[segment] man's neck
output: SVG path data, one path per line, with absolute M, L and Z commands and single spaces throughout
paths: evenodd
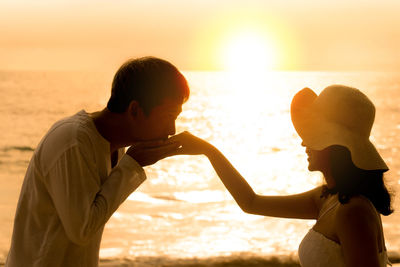
M 125 146 L 124 141 L 124 137 L 120 134 L 124 134 L 123 124 L 124 126 L 123 119 L 124 114 L 120 114 L 111 112 L 107 109 L 103 109 L 102 111 L 91 113 L 90 116 L 92 117 L 97 130 L 110 144 L 110 149 L 111 155 L 120 148 Z

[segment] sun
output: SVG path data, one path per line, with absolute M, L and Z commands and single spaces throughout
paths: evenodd
M 253 30 L 247 30 L 249 29 L 232 34 L 230 37 L 226 39 L 225 43 L 222 47 L 221 56 L 222 54 L 222 64 L 224 69 L 230 71 L 238 71 L 242 72 L 251 71 L 262 71 L 271 70 L 276 67 L 276 52 L 271 41 L 266 34 Z

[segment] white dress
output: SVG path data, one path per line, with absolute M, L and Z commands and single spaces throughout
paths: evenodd
M 330 239 L 329 239 L 322 234 L 316 231 L 312 228 L 305 236 L 299 246 L 298 253 L 301 267 L 340 267 L 345 266 L 344 259 L 341 249 L 341 245 Z M 379 255 L 380 262 L 380 266 L 383 267 L 391 264 L 388 260 L 387 254 L 384 249 Z M 339 201 L 335 201 L 324 213 L 320 215 L 319 219 L 320 218 L 339 204 Z

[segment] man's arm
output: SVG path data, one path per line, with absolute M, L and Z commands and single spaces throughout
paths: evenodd
M 92 162 L 79 150 L 78 146 L 74 146 L 63 153 L 54 165 L 45 179 L 45 183 L 64 228 L 69 239 L 73 242 L 81 245 L 87 243 L 99 230 L 106 223 L 113 213 L 119 206 L 146 178 L 144 171 L 140 165 L 128 155 L 124 155 L 117 166 L 112 170 L 108 178 L 101 185 L 99 176 L 94 162 Z

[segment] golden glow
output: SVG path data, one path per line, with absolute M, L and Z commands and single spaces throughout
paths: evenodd
M 398 70 L 400 66 L 400 55 L 397 50 L 400 45 L 400 22 L 398 18 L 399 0 L 370 1 L 361 5 L 356 1 L 332 1 L 298 0 L 290 1 L 290 6 L 284 1 L 214 1 L 210 0 L 196 1 L 163 0 L 147 1 L 82 1 L 74 0 L 44 1 L 14 0 L 1 0 L 0 5 L 0 27 L 2 31 L 0 38 L 0 69 L 98 69 L 115 70 L 126 58 L 152 55 L 167 59 L 183 70 L 246 70 L 248 66 L 277 70 Z M 376 10 L 383 15 L 376 18 Z
M 270 14 L 266 15 L 258 10 L 252 10 L 240 11 L 236 10 L 230 12 L 211 21 L 207 28 L 212 30 L 203 35 L 203 40 L 213 43 L 214 49 L 213 62 L 219 69 L 232 72 L 248 73 L 256 71 L 261 72 L 272 70 L 280 70 L 284 68 L 291 68 L 297 64 L 296 50 L 299 46 L 289 25 L 280 18 Z
M 272 70 L 276 64 L 276 52 L 272 44 L 272 43 L 265 34 L 263 34 L 254 30 L 244 30 L 246 31 L 239 32 L 230 38 L 227 42 L 225 49 L 223 48 L 221 53 L 224 67 L 224 69 L 231 71 Z

